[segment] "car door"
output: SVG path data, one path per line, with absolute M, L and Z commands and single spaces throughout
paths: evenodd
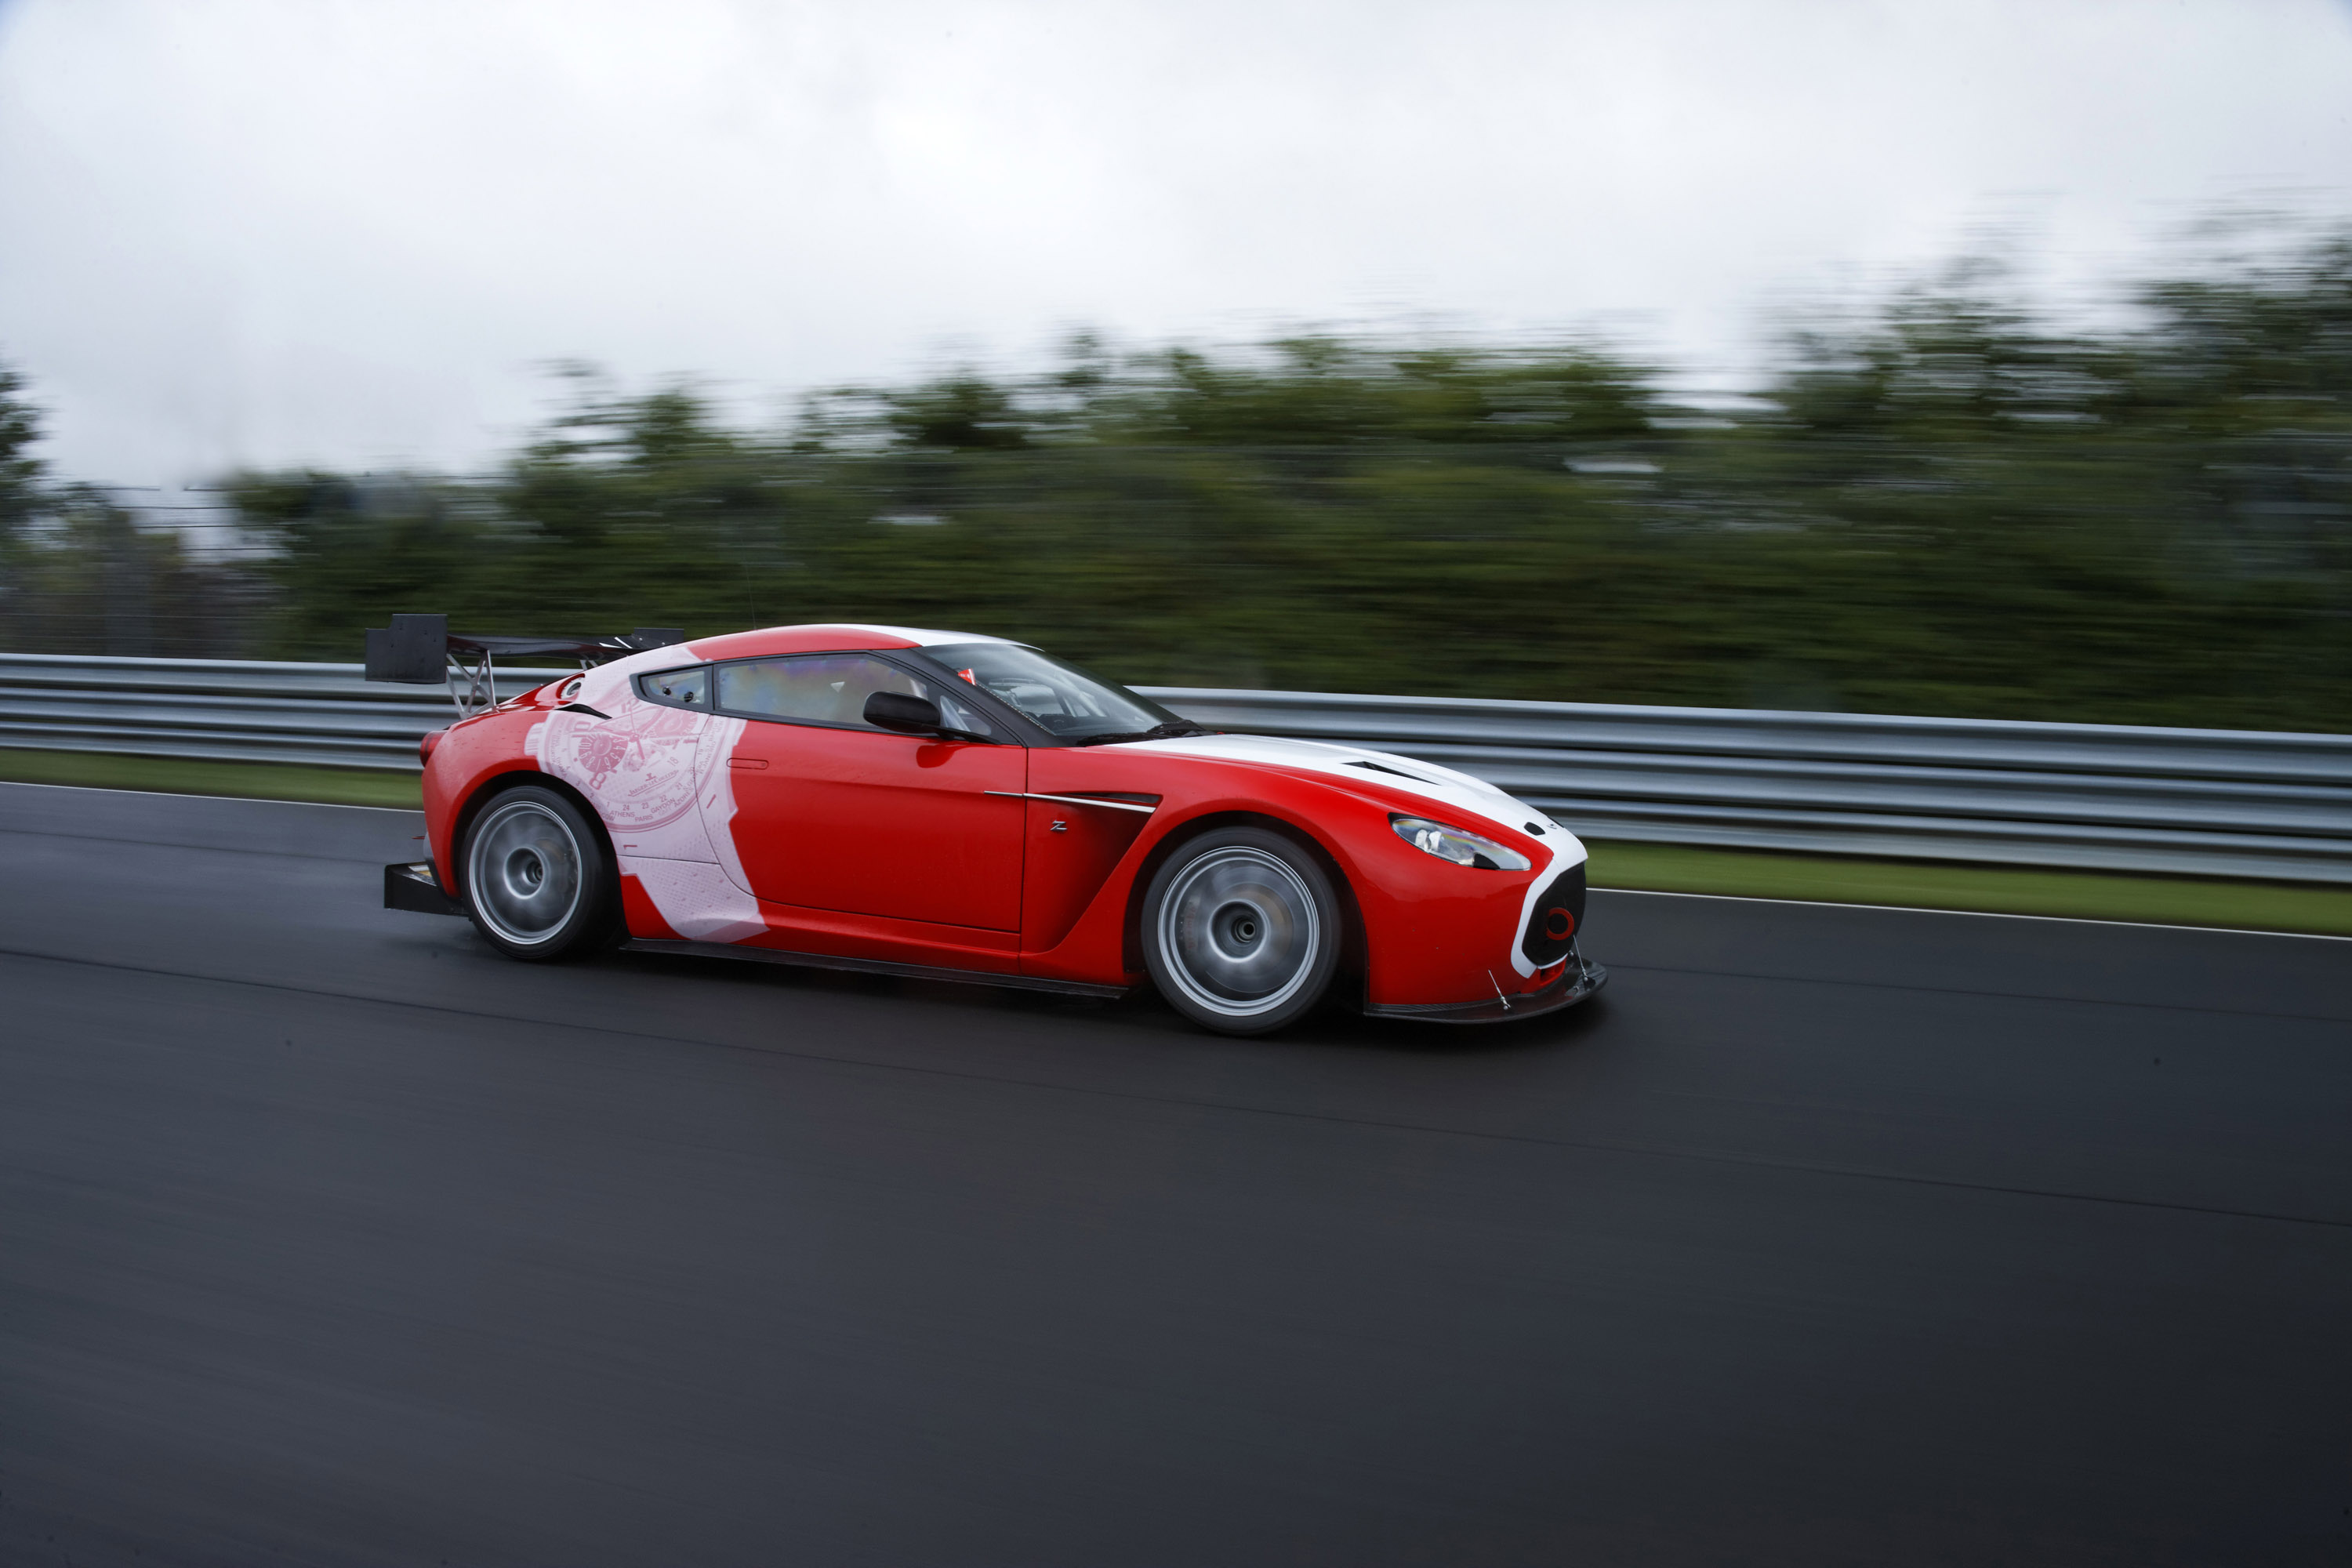
M 892 690 L 940 702 L 950 722 L 980 731 L 992 728 L 981 705 L 871 653 L 829 653 L 738 661 L 714 667 L 714 709 L 746 721 L 727 762 L 735 811 L 730 824 L 742 884 L 760 900 L 778 904 L 1000 931 L 1019 930 L 1027 752 L 1023 745 L 894 733 L 865 723 L 863 709 L 872 692 Z

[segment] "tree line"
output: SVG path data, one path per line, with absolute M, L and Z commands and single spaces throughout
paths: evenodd
M 1363 336 L 1296 336 L 1235 351 L 1118 352 L 1081 338 L 1050 371 L 1018 377 L 969 373 L 819 395 L 780 430 L 732 427 L 688 384 L 627 394 L 576 374 L 562 412 L 486 478 L 252 472 L 230 487 L 253 558 L 208 591 L 249 594 L 249 654 L 354 658 L 361 629 L 396 611 L 446 611 L 460 629 L 593 632 L 666 624 L 700 634 L 810 619 L 940 626 L 1021 638 L 1133 682 L 2335 731 L 2352 729 L 2352 235 L 2145 286 L 2110 328 L 2065 327 L 2027 310 L 1979 268 L 1911 289 L 1864 319 L 1795 333 L 1768 385 L 1728 415 L 1681 407 L 1658 366 L 1601 343 L 1471 344 Z M 40 493 L 19 437 L 10 447 L 0 638 L 91 648 L 105 638 L 106 509 Z M 205 584 L 165 560 L 143 590 L 156 605 Z

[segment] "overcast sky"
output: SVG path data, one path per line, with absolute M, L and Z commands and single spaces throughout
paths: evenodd
M 2210 203 L 2256 196 L 2352 216 L 2352 4 L 2333 0 L 1847 4 L 1496 3 L 803 4 L 775 0 L 0 0 L 0 346 L 52 410 L 51 463 L 74 478 L 178 484 L 241 465 L 479 466 L 544 410 L 549 360 L 595 360 L 635 385 L 688 372 L 754 411 L 802 387 L 908 375 L 947 358 L 1030 364 L 1080 324 L 1130 342 L 1242 338 L 1280 324 L 1417 320 L 1486 333 L 1607 327 L 1695 368 L 1749 365 L 1769 310 L 1791 298 L 1851 297 L 1952 251 L 1988 222 L 2024 225 L 2059 284 L 2134 269 L 2156 237 Z

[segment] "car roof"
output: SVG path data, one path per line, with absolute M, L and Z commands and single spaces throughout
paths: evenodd
M 688 645 L 696 659 L 711 660 L 844 649 L 895 649 L 950 644 L 1004 642 L 998 637 L 941 630 L 856 623 L 819 623 L 764 628 L 694 640 Z

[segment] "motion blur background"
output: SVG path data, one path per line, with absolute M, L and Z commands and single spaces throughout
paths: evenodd
M 1367 5 L 202 4 L 0 0 L 0 649 L 345 660 L 391 611 L 446 611 L 461 629 L 545 631 L 881 619 L 1004 633 L 1141 682 L 2336 731 L 2352 721 L 2352 4 Z

